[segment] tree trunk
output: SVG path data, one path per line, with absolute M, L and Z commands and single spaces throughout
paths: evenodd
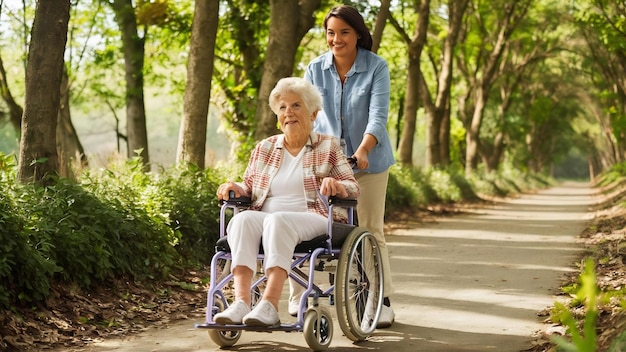
M 136 15 L 132 4 L 132 0 L 113 0 L 110 4 L 115 12 L 118 25 L 122 34 L 122 38 L 125 66 L 126 96 L 127 140 L 127 153 L 128 157 L 134 157 L 137 153 L 141 157 L 144 165 L 144 170 L 149 171 L 149 154 L 147 134 L 146 119 L 144 96 L 143 73 L 145 50 L 145 40 L 139 36 L 138 32 Z
M 45 184 L 52 181 L 47 177 L 58 174 L 58 159 L 56 147 L 56 130 L 60 99 L 60 90 L 62 75 L 64 67 L 64 57 L 70 13 L 70 0 L 58 0 L 56 1 L 38 1 L 36 6 L 27 62 L 24 113 L 22 124 L 18 173 L 18 179 L 22 182 L 28 182 L 33 181 Z
M 406 93 L 403 105 L 404 107 L 404 113 L 402 117 L 402 129 L 398 145 L 398 161 L 404 166 L 409 167 L 413 165 L 413 149 L 416 126 L 416 119 L 419 106 L 419 83 L 416 77 L 419 73 L 419 56 L 410 55 L 409 60 Z
M 503 156 L 504 150 L 504 131 L 498 131 L 495 137 L 489 153 L 485 153 L 484 162 L 486 166 L 486 172 L 496 172 L 499 168 L 501 160 Z
M 71 118 L 68 79 L 67 72 L 64 68 L 60 88 L 60 106 L 56 130 L 57 146 L 57 151 L 59 159 L 59 175 L 65 177 L 74 178 L 74 168 L 83 168 L 88 166 L 88 161 L 75 129 L 72 123 Z
M 446 101 L 445 105 L 445 109 L 442 117 L 441 124 L 439 132 L 440 148 L 440 157 L 441 165 L 450 165 L 451 161 L 450 152 L 450 136 L 451 122 L 450 118 L 451 110 L 450 106 L 451 102 L 450 95 L 448 95 L 447 103 Z
M 8 80 L 2 59 L 0 56 L 0 94 L 5 102 L 9 110 L 9 120 L 10 122 L 18 133 L 21 131 L 21 125 L 23 112 L 23 108 L 15 101 L 10 91 L 8 84 Z
M 315 19 L 313 13 L 321 6 L 321 0 L 302 0 L 298 2 L 290 0 L 270 0 L 270 17 L 269 40 L 263 70 L 263 75 L 257 99 L 257 108 L 254 120 L 258 121 L 255 136 L 256 140 L 278 133 L 276 117 L 268 106 L 269 94 L 279 79 L 293 74 L 296 53 L 302 39 L 314 24 Z
M 421 84 L 420 76 L 421 76 L 420 58 L 427 39 L 427 33 L 429 22 L 430 4 L 430 0 L 421 0 L 418 16 L 418 21 L 414 40 L 411 40 L 396 20 L 390 17 L 392 23 L 408 45 L 409 62 L 407 82 L 407 88 L 404 106 L 405 107 L 403 120 L 404 122 L 398 148 L 398 160 L 402 165 L 409 166 L 413 166 L 412 155 L 416 125 L 416 120 L 419 103 L 420 89 L 424 88 Z
M 387 20 L 389 16 L 389 12 L 390 4 L 391 0 L 381 0 L 379 12 L 376 17 L 376 20 L 372 34 L 373 43 L 371 51 L 377 53 L 379 47 L 381 42 L 384 29 Z
M 437 157 L 437 163 L 429 166 L 442 166 L 450 164 L 450 102 L 453 74 L 454 52 L 463 23 L 463 19 L 469 4 L 469 0 L 450 0 L 448 3 L 448 34 L 444 40 L 441 61 L 441 68 L 439 71 L 437 95 L 434 100 L 433 125 L 435 129 L 431 134 L 433 138 L 437 138 L 436 149 L 431 151 L 432 155 Z
M 211 91 L 211 84 L 213 71 L 214 53 L 218 24 L 219 0 L 195 1 L 194 18 L 192 28 L 189 59 L 187 67 L 187 79 L 184 97 L 184 113 L 180 128 L 177 156 L 177 163 L 185 162 L 194 164 L 204 170 L 205 164 L 207 121 Z
M 479 135 L 486 102 L 486 95 L 484 92 L 484 87 L 480 86 L 475 90 L 474 99 L 474 109 L 469 128 L 466 133 L 466 150 L 465 171 L 469 176 L 476 168 L 478 163 Z

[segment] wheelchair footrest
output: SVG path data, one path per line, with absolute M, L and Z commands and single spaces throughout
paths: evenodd
M 199 324 L 195 324 L 195 328 L 204 329 L 211 329 L 227 331 L 236 331 L 236 330 L 261 332 L 265 332 L 282 331 L 287 332 L 298 331 L 302 331 L 303 328 L 295 323 L 291 324 L 284 323 L 278 326 L 270 327 L 260 327 L 248 326 L 243 324 L 235 325 L 226 325 L 214 323 L 203 323 Z

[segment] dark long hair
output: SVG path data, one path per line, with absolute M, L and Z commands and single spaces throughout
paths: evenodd
M 347 5 L 341 5 L 333 8 L 330 11 L 326 16 L 324 20 L 324 29 L 327 30 L 327 22 L 329 18 L 336 17 L 342 20 L 355 29 L 358 35 L 357 45 L 367 50 L 371 51 L 373 43 L 373 40 L 370 32 L 362 16 L 355 7 Z

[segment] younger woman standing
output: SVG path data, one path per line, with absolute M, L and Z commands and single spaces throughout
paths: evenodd
M 383 263 L 385 301 L 378 325 L 379 328 L 389 327 L 394 321 L 395 315 L 391 307 L 389 298 L 393 292 L 388 252 L 383 231 L 384 225 L 385 201 L 390 166 L 395 163 L 387 127 L 390 92 L 390 78 L 388 66 L 385 60 L 371 51 L 372 38 L 362 16 L 354 7 L 343 5 L 334 8 L 325 16 L 324 25 L 329 51 L 311 61 L 306 69 L 305 78 L 319 88 L 323 99 L 323 110 L 319 112 L 313 128 L 319 133 L 335 136 L 340 139 L 345 155 L 355 157 L 357 162 L 355 173 L 361 192 L 357 207 L 358 225 L 368 229 L 376 236 L 380 247 Z

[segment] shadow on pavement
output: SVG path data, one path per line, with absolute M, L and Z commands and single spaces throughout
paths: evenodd
M 379 330 L 365 341 L 356 343 L 350 346 L 330 346 L 328 351 L 391 351 L 395 352 L 422 351 L 434 352 L 443 351 L 447 352 L 478 351 L 503 351 L 502 343 L 511 342 L 511 336 L 506 336 L 494 334 L 472 333 L 422 327 L 397 323 L 391 329 Z M 249 343 L 241 343 L 224 350 L 235 351 L 311 351 L 308 347 L 281 342 L 281 336 L 277 334 L 274 341 L 253 341 Z M 520 345 L 527 342 L 528 338 L 518 336 Z M 492 345 L 485 345 L 484 341 L 490 341 Z M 268 335 L 268 340 L 272 339 Z

